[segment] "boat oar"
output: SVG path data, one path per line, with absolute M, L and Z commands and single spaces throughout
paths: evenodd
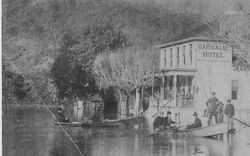
M 233 119 L 249 127 L 250 127 L 250 125 L 249 125 L 246 123 L 234 117 Z
M 154 117 L 164 108 L 167 110 L 167 108 L 171 108 L 168 106 L 166 109 L 166 106 L 174 99 L 170 99 L 167 103 L 160 107 L 162 108 L 158 109 L 156 113 L 151 116 Z

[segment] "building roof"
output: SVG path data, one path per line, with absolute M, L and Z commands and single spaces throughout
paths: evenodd
M 175 41 L 170 42 L 163 44 L 157 45 L 158 48 L 161 48 L 168 47 L 180 44 L 189 42 L 194 41 L 209 41 L 222 42 L 226 42 L 225 40 L 221 39 L 215 39 L 207 37 L 190 37 L 188 38 L 187 38 Z
M 183 36 L 178 37 L 173 40 L 166 43 L 160 44 L 156 47 L 161 48 L 162 48 L 176 45 L 193 41 L 209 41 L 222 42 L 226 42 L 223 38 L 223 37 L 218 35 L 213 28 L 216 26 L 211 26 L 211 27 L 207 24 L 206 26 L 205 24 L 198 27 L 187 33 L 182 35 Z

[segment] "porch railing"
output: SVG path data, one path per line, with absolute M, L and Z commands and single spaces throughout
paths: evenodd
M 192 99 L 190 100 L 180 100 L 180 107 L 183 108 L 192 108 L 194 105 L 194 100 Z

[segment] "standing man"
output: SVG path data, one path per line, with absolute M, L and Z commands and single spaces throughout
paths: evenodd
M 216 123 L 218 122 L 217 119 L 217 112 L 216 112 L 218 105 L 218 99 L 216 97 L 216 93 L 214 92 L 212 92 L 212 97 L 208 99 L 208 102 L 207 100 L 206 105 L 208 109 L 208 125 L 211 125 L 212 118 L 213 116 L 215 117 L 215 121 Z
M 228 128 L 228 132 L 233 131 L 233 116 L 235 115 L 235 111 L 234 106 L 231 102 L 230 98 L 228 101 L 227 99 L 227 105 L 226 105 L 224 114 L 227 116 Z

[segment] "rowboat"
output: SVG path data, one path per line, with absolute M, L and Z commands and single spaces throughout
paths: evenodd
M 139 117 L 134 117 L 123 119 L 107 120 L 102 121 L 104 122 L 91 122 L 87 123 L 75 122 L 54 122 L 55 125 L 61 124 L 62 126 L 77 127 L 81 127 L 85 128 L 90 127 L 114 127 L 127 126 L 141 123 L 145 118 L 143 117 L 145 116 L 141 116 Z
M 117 121 L 113 120 L 109 121 L 98 122 L 88 123 L 82 123 L 81 127 L 116 127 L 123 126 L 123 124 Z
M 220 123 L 209 126 L 202 127 L 198 128 L 190 129 L 182 129 L 178 128 L 167 130 L 156 132 L 153 133 L 152 136 L 162 136 L 168 134 L 177 134 L 185 136 L 189 136 L 206 137 L 210 137 L 222 134 L 226 134 L 228 131 L 227 123 L 225 122 L 221 123 Z
M 78 122 L 59 122 L 55 121 L 54 124 L 55 125 L 60 125 L 70 127 L 81 127 L 82 123 Z

